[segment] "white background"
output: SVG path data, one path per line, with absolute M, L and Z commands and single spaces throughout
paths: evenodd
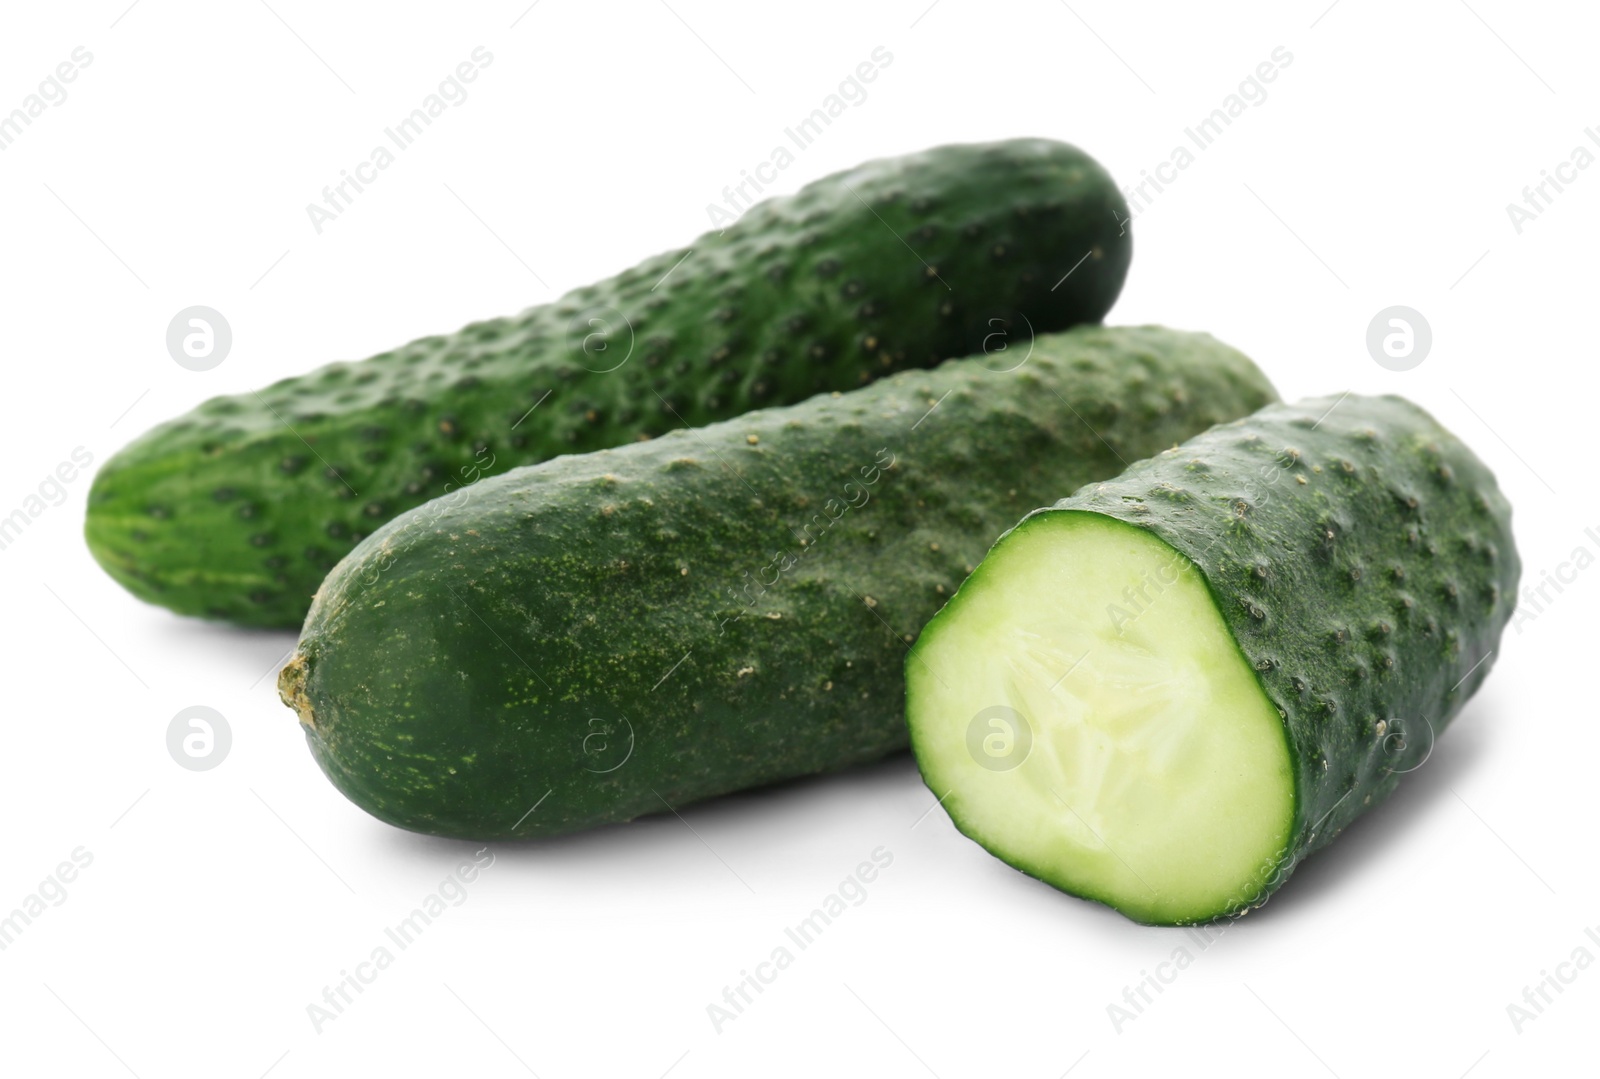
M 1089 0 L 715 3 L 710 0 L 440 4 L 97 0 L 74 5 L 8 4 L 0 15 L 0 111 L 9 111 L 80 44 L 94 62 L 0 157 L 5 395 L 0 516 L 16 508 L 79 445 L 100 462 L 142 430 L 203 400 L 547 300 L 700 234 L 711 203 L 880 44 L 894 62 L 780 179 L 781 192 L 863 160 L 951 142 L 1036 134 L 1078 142 L 1127 183 L 1158 163 L 1278 45 L 1294 56 L 1275 84 L 1137 220 L 1133 272 L 1112 320 L 1208 330 L 1255 357 L 1287 398 L 1338 391 L 1403 392 L 1429 408 L 1492 464 L 1512 502 L 1529 584 L 1595 540 L 1593 239 L 1600 216 L 1600 168 L 1589 169 L 1519 235 L 1505 209 L 1598 125 L 1593 20 L 1576 5 L 1444 0 L 1135 5 Z M 1588 969 L 1519 1034 L 1506 1008 L 1581 945 L 1600 918 L 1595 821 L 1594 621 L 1600 571 L 1582 571 L 1547 608 L 1507 633 L 1493 677 L 1399 794 L 1300 870 L 1279 896 L 1203 950 L 1178 931 L 1144 928 L 1020 876 L 956 834 L 907 759 L 694 808 L 672 816 L 543 844 L 495 846 L 493 867 L 320 1034 L 306 1012 L 476 846 L 409 836 L 364 816 L 323 780 L 272 681 L 293 634 L 230 631 L 139 604 L 96 569 L 80 538 L 88 474 L 1 554 L 8 678 L 0 913 L 21 902 L 79 846 L 94 860 L 0 956 L 0 1066 L 11 1072 L 152 1076 L 438 1074 L 498 1076 L 1005 1075 L 1511 1076 L 1591 1073 L 1600 970 Z M 304 211 L 479 44 L 495 56 L 470 93 L 319 236 Z M 706 1008 L 879 845 L 894 863 L 740 1018 L 716 1032 Z M 168 320 L 195 303 L 219 308 L 234 327 L 233 353 L 212 372 L 182 370 L 163 345 Z M 1403 374 L 1376 365 L 1363 340 L 1373 314 L 1395 303 L 1418 308 L 1434 328 L 1432 354 Z M 232 725 L 232 752 L 214 771 L 185 771 L 167 753 L 168 722 L 191 704 L 218 708 Z M 1120 1031 L 1106 1008 L 1182 945 L 1195 962 Z

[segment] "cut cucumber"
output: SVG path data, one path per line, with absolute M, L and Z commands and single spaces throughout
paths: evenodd
M 1026 519 L 1002 539 L 920 638 L 908 663 L 908 712 L 914 749 L 926 780 L 963 832 L 1009 864 L 1073 894 L 1100 901 L 1141 922 L 1178 925 L 1241 912 L 1265 900 L 1300 859 L 1333 836 L 1425 758 L 1432 740 L 1476 687 L 1510 612 L 1519 569 L 1506 506 L 1486 468 L 1426 414 L 1401 400 L 1349 398 L 1270 407 L 1247 420 L 1222 426 Z
M 1288 838 L 1293 808 L 1293 769 L 1279 716 L 1261 692 L 1193 565 L 1158 540 L 1122 522 L 1092 514 L 1060 513 L 1031 518 L 996 549 L 923 641 L 918 657 L 951 688 L 912 676 L 911 713 L 935 710 L 941 718 L 918 743 L 919 760 L 952 814 L 959 812 L 969 834 L 1006 861 L 1048 881 L 1068 874 L 1074 892 L 1112 904 L 1144 921 L 1182 920 L 1196 906 L 1222 907 L 1238 884 L 1271 860 Z M 1141 603 L 1140 593 L 1160 599 L 1120 626 L 1107 613 Z

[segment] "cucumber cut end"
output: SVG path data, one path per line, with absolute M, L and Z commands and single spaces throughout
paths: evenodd
M 1242 911 L 1264 894 L 1289 845 L 1295 810 L 1294 770 L 1284 724 L 1227 627 L 1195 563 L 1149 532 L 1101 514 L 1055 509 L 1034 514 L 1003 538 L 922 635 L 908 661 L 908 721 L 921 773 L 961 830 L 1007 863 L 1069 893 L 1105 903 L 1139 922 L 1186 925 Z

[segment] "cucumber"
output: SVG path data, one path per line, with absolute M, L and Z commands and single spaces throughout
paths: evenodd
M 90 492 L 86 537 L 99 564 L 135 595 L 175 611 L 254 626 L 299 627 L 322 576 L 366 535 L 407 509 L 513 466 L 619 445 L 860 384 L 895 370 L 930 367 L 944 359 L 1103 318 L 1120 291 L 1131 253 L 1125 201 L 1106 172 L 1082 151 L 1058 142 L 1029 139 L 947 147 L 861 166 L 753 207 L 737 223 L 548 305 L 412 343 L 357 364 L 335 364 L 255 393 L 217 398 L 147 434 L 105 463 Z
M 360 544 L 325 580 L 279 683 L 282 699 L 297 711 L 313 754 L 334 785 L 374 817 L 416 832 L 481 839 L 558 834 L 665 810 L 715 795 L 877 759 L 907 745 L 901 667 L 908 644 L 1007 524 L 1065 476 L 1085 482 L 1276 398 L 1268 382 L 1246 357 L 1208 337 L 1157 328 L 1088 328 L 1037 338 L 1025 362 L 972 358 L 889 377 L 871 386 L 595 454 L 572 455 L 489 479 L 393 520 Z
M 1331 840 L 1426 760 L 1437 737 L 1484 680 L 1515 602 L 1520 569 L 1507 503 L 1479 458 L 1421 409 L 1399 398 L 1345 396 L 1271 407 L 1215 429 L 1026 517 L 1001 539 L 918 640 L 906 664 L 909 728 L 922 775 L 961 831 L 1010 865 L 1074 895 L 1103 902 L 1140 923 L 1185 925 L 1237 914 L 1263 903 L 1303 858 Z

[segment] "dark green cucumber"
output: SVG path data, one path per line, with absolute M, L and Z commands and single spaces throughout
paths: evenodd
M 1124 200 L 1105 171 L 1080 150 L 1051 140 L 949 146 L 861 166 L 753 207 L 736 224 L 543 307 L 416 342 L 357 364 L 336 364 L 251 394 L 218 398 L 146 435 L 106 462 L 90 492 L 86 537 L 100 565 L 137 596 L 179 612 L 259 626 L 298 627 L 324 574 L 364 536 L 404 511 L 490 474 L 570 453 L 596 450 L 860 385 L 895 370 L 928 367 L 1008 337 L 1013 348 L 1027 336 L 1101 320 L 1119 293 L 1131 254 Z
M 1065 891 L 1107 903 L 1140 922 L 1181 925 L 1241 913 L 1264 902 L 1303 858 L 1328 842 L 1426 760 L 1435 740 L 1485 679 L 1515 602 L 1520 567 L 1506 502 L 1484 463 L 1429 415 L 1403 399 L 1347 396 L 1275 406 L 1210 431 L 1025 518 L 1000 540 L 946 608 L 926 627 L 906 666 L 910 733 L 923 775 L 959 828 L 1008 863 Z
M 1016 371 L 992 371 L 985 356 L 895 375 L 867 387 L 595 454 L 573 455 L 490 479 L 402 516 L 363 541 L 324 581 L 279 689 L 298 712 L 314 756 L 341 792 L 377 818 L 414 831 L 482 839 L 555 834 L 630 818 L 741 789 L 872 760 L 906 746 L 901 667 L 907 645 L 1005 526 L 1065 476 L 1084 482 L 1276 398 L 1268 382 L 1244 356 L 1208 337 L 1157 328 L 1086 328 L 1039 338 Z

